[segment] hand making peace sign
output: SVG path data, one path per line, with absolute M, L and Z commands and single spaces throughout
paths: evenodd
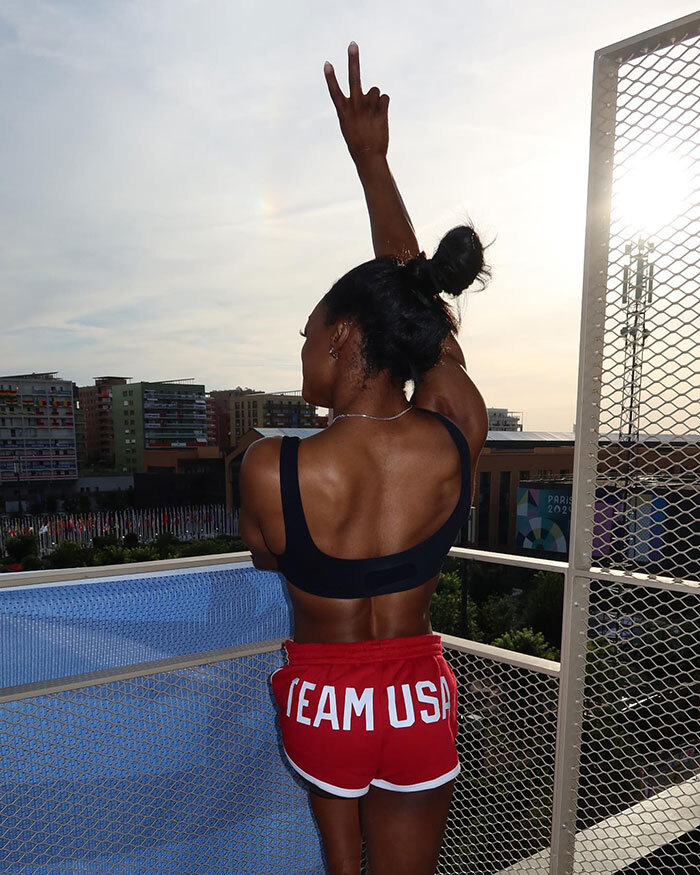
M 363 158 L 375 154 L 386 157 L 388 146 L 388 114 L 389 96 L 381 93 L 377 87 L 373 87 L 364 95 L 362 91 L 360 75 L 359 47 L 352 41 L 348 48 L 348 62 L 350 95 L 347 99 L 338 85 L 333 66 L 327 61 L 324 66 L 324 72 L 331 98 L 337 111 L 343 136 L 353 159 L 356 163 Z

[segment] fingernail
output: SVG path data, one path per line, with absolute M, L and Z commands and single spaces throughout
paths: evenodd
M 357 45 L 355 41 L 351 41 L 349 45 L 350 48 L 357 48 Z
M 328 71 L 332 70 L 332 66 L 330 62 L 329 61 L 325 61 L 324 64 L 324 70 Z

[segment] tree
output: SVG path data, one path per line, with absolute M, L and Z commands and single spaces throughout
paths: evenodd
M 461 577 L 459 569 L 440 574 L 439 582 L 430 604 L 431 625 L 435 631 L 481 642 L 485 639 L 477 621 L 477 606 L 473 604 L 467 605 L 467 621 L 466 628 L 462 631 L 461 624 Z
M 21 534 L 13 538 L 8 539 L 5 546 L 6 553 L 12 563 L 19 563 L 29 556 L 38 556 L 38 540 L 35 535 L 27 534 Z
M 515 622 L 515 610 L 511 597 L 506 595 L 492 595 L 479 605 L 477 614 L 479 627 L 483 630 L 486 640 L 490 641 L 495 638 L 513 629 Z
M 556 649 L 551 647 L 540 632 L 534 632 L 530 627 L 508 631 L 491 642 L 493 646 L 538 657 L 555 661 L 559 661 L 560 655 Z
M 564 577 L 561 573 L 539 571 L 534 575 L 532 583 L 524 597 L 524 603 L 521 619 L 523 624 L 541 632 L 546 640 L 551 642 L 557 648 L 561 647 L 562 620 L 564 589 Z

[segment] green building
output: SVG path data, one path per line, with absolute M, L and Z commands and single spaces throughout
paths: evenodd
M 195 384 L 189 380 L 130 383 L 112 386 L 112 410 L 114 430 L 115 465 L 116 473 L 132 473 L 145 471 L 143 452 L 149 450 L 171 450 L 207 446 L 207 416 L 204 384 Z

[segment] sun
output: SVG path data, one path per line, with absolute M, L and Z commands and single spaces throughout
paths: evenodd
M 640 152 L 621 161 L 616 169 L 612 193 L 612 207 L 613 217 L 621 222 L 627 236 L 642 236 L 649 237 L 660 233 L 690 208 L 694 187 L 694 182 L 690 162 L 679 155 L 655 149 L 644 152 Z

